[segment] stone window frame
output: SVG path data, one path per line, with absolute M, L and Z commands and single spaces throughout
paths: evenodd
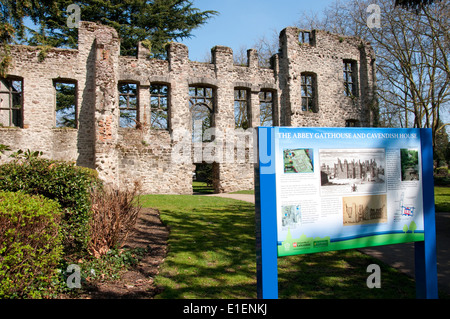
M 135 128 L 139 127 L 140 116 L 139 105 L 140 105 L 139 96 L 140 85 L 139 82 L 130 80 L 122 80 L 118 82 L 119 105 L 119 119 L 118 126 L 121 128 Z M 134 121 L 135 121 L 135 125 L 131 127 L 129 126 L 121 126 L 120 119 L 121 121 L 121 113 L 120 115 L 121 110 L 133 110 L 137 113 L 136 114 Z M 121 93 L 120 88 L 120 86 L 126 84 L 131 84 L 136 85 L 136 92 L 135 94 L 125 93 Z M 136 106 L 134 107 L 130 107 L 129 100 L 130 96 L 135 96 L 136 100 Z M 120 104 L 120 100 L 121 96 L 126 96 L 127 106 L 125 107 L 121 107 Z
M 8 94 L 8 107 L 0 107 L 0 112 L 4 111 L 8 111 L 8 123 L 7 127 L 14 127 L 23 128 L 24 117 L 23 113 L 24 107 L 24 80 L 22 77 L 9 75 L 4 78 L 1 78 L 2 81 L 6 81 L 9 83 L 9 87 L 7 90 L 3 90 L 3 84 L 1 84 L 0 93 L 0 97 Z M 14 94 L 21 95 L 20 100 L 20 107 L 16 108 L 12 105 L 14 98 Z M 13 92 L 12 90 L 13 86 L 12 82 L 16 82 L 20 80 L 20 92 Z M 18 115 L 14 116 L 15 110 Z
M 318 104 L 317 99 L 318 101 L 317 78 L 317 74 L 310 72 L 302 72 L 300 77 L 301 79 L 301 108 L 303 112 L 309 112 L 318 113 Z M 309 92 L 310 90 L 313 96 L 307 96 L 302 93 L 305 92 Z M 308 83 L 307 79 L 310 79 L 310 83 Z M 308 102 L 312 102 L 311 104 Z
M 259 101 L 260 107 L 260 126 L 274 126 L 276 125 L 275 120 L 276 90 L 267 88 L 261 88 L 261 89 L 258 94 Z M 263 121 L 261 121 L 262 117 L 262 111 L 261 113 L 262 105 L 266 103 L 270 103 L 271 105 L 271 125 L 264 125 Z M 266 97 L 269 92 L 270 94 L 270 98 Z
M 343 62 L 343 76 L 344 94 L 349 97 L 357 97 L 358 95 L 358 91 L 357 62 L 354 60 L 348 59 L 344 59 Z
M 251 104 L 250 99 L 251 95 L 251 91 L 249 88 L 241 87 L 235 87 L 234 90 L 234 110 L 235 128 L 243 128 L 244 130 L 252 126 L 251 123 Z M 244 113 L 246 117 L 246 125 L 239 125 L 238 121 L 236 119 L 236 103 L 240 104 L 239 105 L 239 109 L 240 111 L 244 111 Z M 246 96 L 242 97 L 241 93 L 245 91 L 245 95 Z M 245 106 L 242 105 L 244 104 Z
M 193 121 L 192 110 L 197 106 L 202 106 L 206 108 L 209 112 L 208 114 L 210 123 L 206 129 L 213 128 L 215 127 L 215 115 L 217 107 L 216 104 L 217 92 L 217 88 L 211 85 L 207 84 L 190 84 L 188 90 L 189 100 L 190 122 L 191 120 L 192 137 L 194 142 L 197 141 L 199 137 L 195 135 L 194 123 Z M 212 141 L 213 137 L 202 136 L 202 141 L 205 142 Z M 197 93 L 202 90 L 202 94 Z M 194 95 L 190 94 L 195 91 Z M 209 90 L 210 94 L 207 93 Z
M 150 125 L 151 129 L 156 130 L 165 130 L 169 131 L 171 128 L 171 123 L 170 118 L 171 118 L 170 95 L 171 87 L 169 83 L 161 82 L 151 82 L 149 87 L 150 99 Z M 161 112 L 161 111 L 165 112 L 166 116 L 166 127 L 162 127 L 158 128 L 157 127 L 153 127 L 152 123 L 153 117 L 154 112 Z M 155 86 L 162 87 L 167 87 L 167 93 L 163 94 L 159 89 L 157 94 L 152 94 L 152 87 L 157 87 Z M 166 98 L 166 109 L 161 107 L 161 98 Z M 157 98 L 157 103 L 158 107 L 154 107 L 152 102 L 153 98 Z
M 71 128 L 78 129 L 78 81 L 73 79 L 59 78 L 55 79 L 53 79 L 53 84 L 55 91 L 55 123 L 55 127 L 60 128 Z M 75 115 L 74 121 L 75 125 L 74 127 L 66 126 L 57 126 L 57 121 L 56 123 L 57 117 L 57 112 L 56 108 L 57 104 L 57 89 L 56 87 L 58 83 L 67 84 L 72 84 L 75 86 L 74 89 L 75 93 L 74 100 L 74 117 Z
M 308 30 L 299 30 L 298 39 L 300 44 L 307 44 L 311 45 L 313 44 L 312 37 L 312 32 Z

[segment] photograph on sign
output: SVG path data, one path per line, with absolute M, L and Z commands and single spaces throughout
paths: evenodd
M 341 128 L 281 128 L 275 128 L 275 168 L 277 215 L 277 238 L 278 256 L 283 256 L 408 242 L 423 241 L 424 237 L 420 152 L 420 133 L 416 130 Z

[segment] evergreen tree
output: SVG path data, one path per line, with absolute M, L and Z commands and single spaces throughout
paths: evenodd
M 135 55 L 139 41 L 143 41 L 156 57 L 165 54 L 164 46 L 167 42 L 180 40 L 191 37 L 192 30 L 206 23 L 208 19 L 218 13 L 214 11 L 201 11 L 193 6 L 192 1 L 182 0 L 154 0 L 150 1 L 138 0 L 91 0 L 76 2 L 80 9 L 80 20 L 85 21 L 95 22 L 114 27 L 117 31 L 121 39 L 121 55 Z M 18 39 L 26 40 L 30 45 L 37 45 L 76 48 L 78 33 L 76 28 L 69 26 L 67 22 L 73 12 L 67 10 L 70 4 L 74 4 L 73 0 L 53 0 L 35 1 L 31 0 L 17 1 L 4 0 L 2 4 L 2 11 L 6 19 L 12 21 Z M 25 33 L 24 18 L 29 17 L 37 26 L 37 30 L 29 30 Z
M 76 111 L 75 107 L 76 103 L 76 85 L 73 83 L 55 83 L 56 95 L 56 127 L 65 127 L 76 128 Z

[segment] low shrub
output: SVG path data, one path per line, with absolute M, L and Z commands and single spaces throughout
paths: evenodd
M 446 167 L 439 167 L 435 169 L 435 175 L 439 176 L 446 177 L 450 176 L 449 171 L 450 170 Z
M 59 203 L 37 195 L 33 196 L 20 192 L 0 192 L 0 298 L 43 298 L 50 297 L 58 288 L 58 275 L 56 270 L 62 255 L 61 235 L 59 222 L 62 212 Z
M 86 290 L 100 282 L 105 282 L 117 280 L 128 270 L 133 267 L 135 267 L 147 252 L 147 248 L 135 248 L 133 249 L 113 249 L 109 250 L 104 254 L 98 258 L 90 258 L 85 260 L 79 264 L 80 270 L 82 288 Z M 71 291 L 69 292 L 76 295 L 77 291 Z
M 435 174 L 434 179 L 434 185 L 437 186 L 443 186 L 450 187 L 450 177 L 448 176 L 436 176 Z
M 34 194 L 42 195 L 59 203 L 62 208 L 64 213 L 61 222 L 64 248 L 66 255 L 83 253 L 87 250 L 87 246 L 89 242 L 89 221 L 91 209 L 90 194 L 91 189 L 100 183 L 95 170 L 76 166 L 72 163 L 55 161 L 37 157 L 34 153 L 30 153 L 26 156 L 19 157 L 7 164 L 0 165 L 0 190 L 13 192 L 20 191 L 30 194 Z
M 134 189 L 118 190 L 110 188 L 98 188 L 92 191 L 91 195 L 92 211 L 90 225 L 90 235 L 89 252 L 96 257 L 103 255 L 111 249 L 119 248 L 123 243 L 134 226 L 142 206 L 139 204 L 139 184 L 135 182 Z

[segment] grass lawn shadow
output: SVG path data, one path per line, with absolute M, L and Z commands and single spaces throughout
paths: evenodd
M 143 206 L 158 208 L 163 223 L 170 229 L 168 254 L 155 281 L 164 291 L 155 298 L 168 299 L 256 299 L 256 253 L 254 205 L 247 202 L 218 197 L 179 195 L 147 195 L 142 197 Z M 293 256 L 278 258 L 279 299 L 415 299 L 415 283 L 413 279 L 377 259 L 355 250 L 346 250 Z M 367 279 L 369 275 L 366 268 L 371 264 L 377 264 L 381 267 L 382 289 L 371 289 L 367 287 Z

